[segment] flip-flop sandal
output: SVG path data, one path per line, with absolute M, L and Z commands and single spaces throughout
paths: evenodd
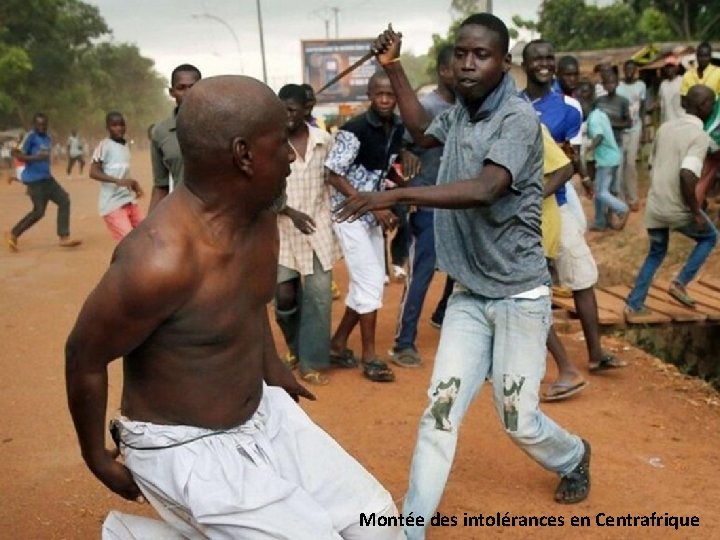
M 330 380 L 326 375 L 319 371 L 315 370 L 310 370 L 300 374 L 300 379 L 303 381 L 313 385 L 322 386 L 329 384 Z
M 571 383 L 557 382 L 553 383 L 548 387 L 547 391 L 541 394 L 540 401 L 543 402 L 549 402 L 560 401 L 570 397 L 580 392 L 590 384 L 586 381 L 582 380 L 576 383 Z
M 299 361 L 296 355 L 292 354 L 291 352 L 287 352 L 285 356 L 281 358 L 281 361 L 291 370 L 295 369 L 298 365 Z
M 334 366 L 347 369 L 352 368 L 357 368 L 359 364 L 358 360 L 351 349 L 346 348 L 341 353 L 330 352 L 330 364 Z
M 589 372 L 596 372 L 622 368 L 628 366 L 628 363 L 610 354 L 605 354 L 598 364 L 593 366 L 589 366 Z
M 9 251 L 14 252 L 12 253 L 18 252 L 18 248 L 16 240 L 13 239 L 10 233 L 5 233 L 4 238 Z
M 63 248 L 71 248 L 76 247 L 82 244 L 82 240 L 72 239 L 66 239 L 68 240 L 63 240 L 59 242 L 59 246 Z
M 591 447 L 589 443 L 583 439 L 584 453 L 581 461 L 575 469 L 566 475 L 562 477 L 555 493 L 555 501 L 562 504 L 574 504 L 586 499 L 589 493 L 591 484 L 590 477 L 590 469 Z M 574 495 L 571 497 L 567 497 L 568 492 Z
M 374 359 L 370 361 L 363 361 L 363 373 L 365 377 L 374 382 L 393 382 L 395 379 L 395 375 L 389 366 L 384 362 L 378 359 Z

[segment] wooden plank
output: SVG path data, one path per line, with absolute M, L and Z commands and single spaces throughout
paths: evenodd
M 712 277 L 708 275 L 704 275 L 698 279 L 699 283 L 707 287 L 720 292 L 720 278 Z
M 610 293 L 604 288 L 595 288 L 598 305 L 603 307 L 603 309 L 610 310 L 619 314 L 624 319 L 623 312 L 625 308 L 625 296 L 620 296 Z M 672 322 L 672 318 L 664 314 L 651 309 L 649 314 L 638 319 L 634 324 L 659 324 Z
M 621 308 L 619 311 L 608 309 L 598 301 L 598 314 L 599 324 L 603 326 L 624 324 L 624 316 Z M 552 303 L 556 306 L 576 315 L 577 315 L 573 298 L 569 298 L 553 296 Z
M 669 294 L 667 288 L 663 288 L 653 284 L 649 291 L 649 296 L 673 305 L 681 306 L 682 305 Z M 708 320 L 715 321 L 720 320 L 720 310 L 706 305 L 699 300 L 699 298 L 695 298 L 696 305 L 695 310 L 706 315 Z
M 696 310 L 684 307 L 679 304 L 667 302 L 648 296 L 645 302 L 645 307 L 664 314 L 670 317 L 675 321 L 682 322 L 697 322 L 707 320 L 707 315 Z M 604 289 L 620 298 L 627 298 L 631 290 L 627 285 L 618 285 Z
M 715 311 L 720 311 L 720 292 L 708 288 L 696 282 L 692 282 L 686 287 L 692 298 L 700 305 Z M 653 284 L 667 291 L 670 285 L 670 281 L 658 279 Z

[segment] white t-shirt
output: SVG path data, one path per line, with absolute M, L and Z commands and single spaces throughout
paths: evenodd
M 93 153 L 92 163 L 101 163 L 103 172 L 109 176 L 119 179 L 125 179 L 129 178 L 130 162 L 130 152 L 127 145 L 106 138 L 102 140 Z M 109 182 L 101 182 L 98 204 L 98 210 L 102 217 L 129 203 L 135 202 L 136 196 L 132 190 Z
M 685 112 L 681 105 L 680 86 L 681 88 L 682 77 L 678 76 L 671 80 L 666 79 L 662 81 L 659 88 L 658 97 L 660 101 L 661 113 L 661 123 L 676 119 L 683 115 Z
M 617 89 L 618 94 L 628 99 L 629 103 L 629 108 L 632 124 L 626 131 L 639 131 L 642 126 L 642 120 L 640 116 L 641 105 L 645 102 L 647 92 L 645 83 L 641 80 L 637 80 L 630 84 L 623 81 L 620 82 Z
M 69 157 L 76 157 L 81 156 L 83 152 L 82 147 L 80 140 L 78 136 L 73 136 L 71 135 L 68 139 L 67 145 L 69 148 Z

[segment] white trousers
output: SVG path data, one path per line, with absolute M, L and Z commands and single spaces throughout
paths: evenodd
M 123 457 L 143 494 L 167 523 L 184 538 L 197 539 L 290 540 L 399 540 L 403 537 L 400 527 L 360 527 L 360 514 L 390 517 L 398 513 L 389 493 L 327 434 L 311 421 L 298 405 L 281 388 L 265 386 L 261 403 L 251 419 L 241 426 L 220 432 L 188 426 L 172 426 L 120 420 Z M 122 529 L 137 525 L 115 514 L 112 521 Z M 117 533 L 103 538 L 149 538 L 149 536 L 123 536 Z M 183 443 L 166 449 L 134 449 L 130 447 L 165 447 Z
M 345 305 L 359 314 L 371 313 L 381 308 L 384 289 L 385 267 L 385 246 L 382 228 L 378 225 L 369 225 L 363 221 L 359 220 L 354 222 L 335 223 L 333 227 L 343 253 L 350 280 L 349 288 Z

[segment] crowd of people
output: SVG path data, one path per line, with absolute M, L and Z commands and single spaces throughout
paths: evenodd
M 164 522 L 112 512 L 104 524 L 105 537 L 356 539 L 421 539 L 442 497 L 451 469 L 462 419 L 486 380 L 491 381 L 494 403 L 504 431 L 531 459 L 560 478 L 553 498 L 561 504 L 577 504 L 590 494 L 591 443 L 561 427 L 541 411 L 539 401 L 560 401 L 581 392 L 589 384 L 552 327 L 551 294 L 564 288 L 572 295 L 587 347 L 587 373 L 625 368 L 627 363 L 602 348 L 595 291 L 599 271 L 585 237 L 587 231 L 620 230 L 642 206 L 636 165 L 646 116 L 646 89 L 633 59 L 624 63 L 622 81 L 612 66 L 599 66 L 596 81 L 581 77 L 576 57 L 556 58 L 552 44 L 540 39 L 526 44 L 522 57 L 527 86 L 521 90 L 509 74 L 507 26 L 495 16 L 481 12 L 462 21 L 454 45 L 437 50 L 437 89 L 418 100 L 400 62 L 401 35 L 388 27 L 372 45 L 381 68 L 368 81 L 369 108 L 329 134 L 313 115 L 315 97 L 309 85 L 287 84 L 276 93 L 249 77 L 227 76 L 203 79 L 197 67 L 184 63 L 171 72 L 170 93 L 177 107 L 150 130 L 153 183 L 147 218 L 139 209 L 140 183 L 131 176 L 124 114 L 112 110 L 106 117 L 107 138 L 98 143 L 90 160 L 90 178 L 99 182 L 98 210 L 117 245 L 109 268 L 83 306 L 65 348 L 68 401 L 85 463 L 110 490 L 130 500 L 148 499 Z M 700 43 L 697 67 L 678 77 L 676 57 L 667 55 L 658 99 L 662 122 L 655 138 L 644 220 L 650 241 L 649 252 L 625 305 L 628 322 L 643 318 L 649 286 L 668 249 L 670 231 L 680 232 L 698 242 L 668 292 L 684 305 L 695 305 L 686 288 L 716 245 L 717 231 L 704 206 L 716 183 L 720 156 L 720 70 L 710 63 L 711 47 Z M 411 369 L 424 365 L 416 345 L 420 313 L 436 269 L 448 275 L 443 297 L 431 320 L 441 330 L 409 474 L 409 485 L 400 516 L 389 493 L 292 401 L 316 398 L 304 385 L 331 384 L 331 369 L 357 369 L 371 382 L 392 383 L 397 375 L 390 365 Z M 63 248 L 81 244 L 69 234 L 70 196 L 51 175 L 47 116 L 37 113 L 31 133 L 12 154 L 26 165 L 20 174 L 34 209 L 4 236 L 7 248 L 17 252 L 19 236 L 42 217 L 50 200 L 58 206 L 58 235 Z M 388 272 L 387 242 L 393 239 L 410 253 L 395 338 L 385 360 L 376 342 L 376 328 Z M 122 461 L 103 444 L 109 362 L 123 357 L 122 414 L 110 424 Z M 344 314 L 332 331 L 333 268 L 342 257 L 349 277 Z M 273 341 L 266 306 L 271 303 L 289 354 L 281 358 Z M 83 170 L 82 146 L 75 131 L 68 141 L 68 175 L 76 161 Z M 558 378 L 541 392 L 548 350 L 557 366 Z M 594 215 L 589 227 L 578 191 L 594 199 Z M 362 526 L 360 513 L 386 518 L 392 526 Z M 360 333 L 360 353 L 347 347 L 356 326 Z

